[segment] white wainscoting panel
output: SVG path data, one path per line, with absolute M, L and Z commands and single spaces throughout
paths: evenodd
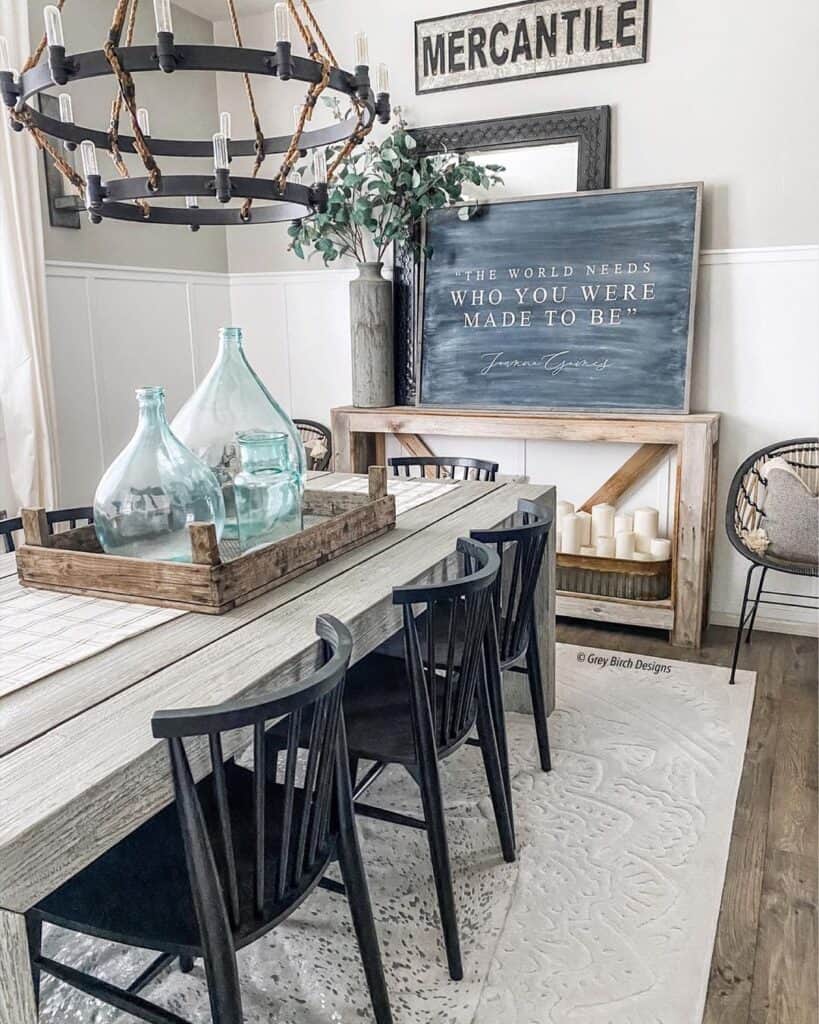
M 60 502 L 65 505 L 90 503 L 101 473 L 132 436 L 136 420 L 135 387 L 158 384 L 166 386 L 168 411 L 171 417 L 188 397 L 213 357 L 217 327 L 230 322 L 230 289 L 227 275 L 158 271 L 53 262 L 46 265 L 57 422 Z
M 819 245 L 789 248 L 713 252 L 705 255 L 699 290 L 692 393 L 694 409 L 722 411 L 718 500 L 721 514 L 735 469 L 753 451 L 778 440 L 819 434 Z M 748 564 L 729 546 L 721 516 L 717 525 L 710 619 L 719 624 L 736 623 Z M 760 607 L 758 624 L 765 628 L 815 634 L 817 630 L 817 612 L 770 605 Z M 766 585 L 774 590 L 816 595 L 818 581 L 769 572 Z
M 273 394 L 292 415 L 328 422 L 331 407 L 351 402 L 348 286 L 355 270 L 318 270 L 234 275 L 203 274 L 51 263 L 47 266 L 56 388 L 62 502 L 88 502 L 103 468 L 130 436 L 134 421 L 133 388 L 142 383 L 165 383 L 170 411 L 175 411 L 212 362 L 218 328 L 230 322 L 245 328 L 248 356 Z M 733 470 L 748 453 L 774 440 L 819 433 L 819 246 L 704 252 L 702 256 L 691 408 L 723 413 L 718 503 L 722 510 Z M 563 497 L 580 503 L 634 450 L 632 446 L 444 438 L 428 439 L 435 453 L 481 455 L 498 460 L 503 474 L 527 474 L 536 482 L 556 483 Z M 721 519 L 718 523 L 711 620 L 728 624 L 736 621 L 746 566 L 726 541 Z M 624 505 L 657 504 L 669 529 L 668 497 L 675 467 L 670 459 L 630 495 Z M 816 632 L 816 614 L 769 606 L 760 610 L 758 624 L 765 628 Z M 782 577 L 775 588 L 816 592 L 815 582 Z

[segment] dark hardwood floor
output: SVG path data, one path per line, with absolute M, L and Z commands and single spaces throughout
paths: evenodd
M 817 819 L 817 701 L 819 648 L 816 639 L 756 632 L 750 647 L 744 645 L 739 667 L 758 671 L 757 687 L 735 817 L 703 1024 L 817 1024 L 819 1013 L 817 994 Z M 734 633 L 725 627 L 710 627 L 700 652 L 671 647 L 662 634 L 559 619 L 557 637 L 559 641 L 710 664 L 729 665 Z

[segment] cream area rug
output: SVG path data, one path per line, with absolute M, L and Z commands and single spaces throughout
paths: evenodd
M 559 645 L 557 709 L 550 720 L 554 768 L 548 776 L 537 770 L 532 718 L 508 714 L 519 857 L 516 864 L 503 864 L 478 749 L 465 747 L 442 768 L 466 976 L 452 983 L 446 970 L 425 834 L 367 819 L 359 824 L 396 1024 L 695 1024 L 701 1020 L 755 683 L 754 673 L 739 672 L 735 687 L 728 686 L 728 669 Z M 373 1019 L 345 899 L 318 890 L 289 921 L 239 955 L 247 1024 L 356 1024 Z M 49 928 L 46 953 L 125 985 L 150 961 L 150 955 Z M 40 1020 L 60 1024 L 127 1024 L 131 1019 L 46 978 Z M 171 969 L 144 994 L 197 1024 L 210 1021 L 202 966 L 188 976 Z M 421 805 L 413 782 L 394 767 L 369 791 L 367 801 L 418 814 Z

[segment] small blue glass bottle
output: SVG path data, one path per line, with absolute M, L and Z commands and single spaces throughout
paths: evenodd
M 239 541 L 242 552 L 277 541 L 303 529 L 302 504 L 304 487 L 301 474 L 291 466 L 288 434 L 257 431 L 238 434 L 237 439 L 242 468 L 234 479 L 234 488 Z

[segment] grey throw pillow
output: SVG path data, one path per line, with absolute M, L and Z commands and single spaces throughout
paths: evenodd
M 814 495 L 795 471 L 788 464 L 777 461 L 764 468 L 767 479 L 763 524 L 769 543 L 767 553 L 780 559 L 814 565 L 819 564 L 819 496 Z

